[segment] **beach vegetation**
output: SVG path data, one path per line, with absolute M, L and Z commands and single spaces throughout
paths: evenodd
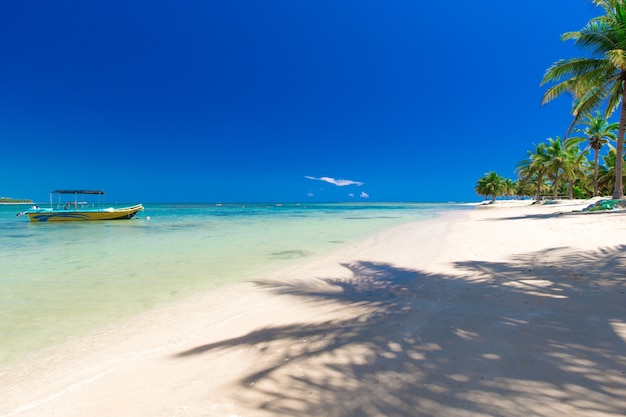
M 548 157 L 546 144 L 540 143 L 539 145 L 535 145 L 534 149 L 527 152 L 527 158 L 519 162 L 516 168 L 519 183 L 524 185 L 527 190 L 530 185 L 534 184 L 536 192 L 535 197 L 536 201 L 540 201 L 544 192 L 547 191 L 547 185 L 546 180 Z
M 586 199 L 589 195 L 589 191 L 584 188 L 577 185 L 575 185 L 573 191 L 573 195 L 574 199 Z
M 492 201 L 494 201 L 499 197 L 505 194 L 505 192 L 507 189 L 506 183 L 506 179 L 494 171 L 486 173 L 483 177 L 479 179 L 475 187 L 475 191 L 480 195 L 487 197 L 491 197 Z
M 559 60 L 546 70 L 541 85 L 551 84 L 543 96 L 542 104 L 546 104 L 564 93 L 569 93 L 572 97 L 572 114 L 574 118 L 568 133 L 581 119 L 599 108 L 604 108 L 604 117 L 608 118 L 619 108 L 620 112 L 616 142 L 616 155 L 624 155 L 624 135 L 626 131 L 626 109 L 624 103 L 626 95 L 626 0 L 594 0 L 593 3 L 603 9 L 604 14 L 591 20 L 579 31 L 568 32 L 562 35 L 563 42 L 571 40 L 579 47 L 590 52 L 590 56 Z M 624 195 L 622 176 L 617 174 L 622 172 L 623 163 L 622 158 L 617 158 L 613 194 L 613 199 L 621 199 Z
M 581 150 L 578 145 L 578 144 L 570 140 L 566 140 L 564 146 L 564 150 L 566 157 L 566 163 L 569 173 L 567 184 L 568 188 L 567 191 L 570 199 L 575 198 L 575 190 L 578 189 L 581 191 L 586 190 L 586 195 L 592 193 L 592 167 L 589 158 L 590 153 L 589 149 L 584 148 Z
M 626 181 L 626 160 L 624 156 L 624 138 L 626 130 L 626 9 L 626 0 L 593 0 L 594 5 L 602 9 L 604 14 L 590 20 L 581 30 L 562 34 L 562 41 L 574 41 L 575 45 L 588 52 L 590 56 L 558 60 L 545 71 L 541 85 L 549 85 L 541 100 L 543 105 L 566 93 L 571 94 L 573 119 L 563 137 L 548 138 L 528 151 L 526 157 L 517 164 L 515 171 L 517 178 L 515 192 L 517 196 L 533 196 L 538 202 L 545 196 L 555 199 L 566 196 L 570 199 L 612 195 L 613 199 L 624 199 L 624 185 Z M 484 176 L 476 186 L 476 191 L 483 196 L 487 190 Z M 610 117 L 619 108 L 619 122 L 610 122 Z M 508 186 L 504 195 L 511 196 Z
M 591 149 L 593 153 L 593 196 L 599 196 L 598 184 L 599 164 L 599 158 L 600 152 L 609 141 L 615 142 L 617 138 L 615 132 L 620 125 L 616 122 L 610 123 L 599 111 L 592 115 L 587 115 L 582 122 L 582 126 L 575 131 L 584 135 L 570 138 L 573 142 L 580 143 L 587 142 L 586 149 Z
M 517 198 L 532 197 L 534 194 L 534 184 L 530 183 L 527 183 L 519 180 L 515 180 L 516 187 L 515 192 L 515 197 Z
M 4 197 L 0 197 L 0 204 L 6 204 L 25 203 L 32 203 L 32 200 L 30 199 L 19 199 Z
M 599 166 L 598 179 L 598 186 L 600 195 L 608 195 L 610 190 L 614 189 L 614 182 L 616 177 L 617 153 L 615 147 L 609 144 L 609 150 L 607 154 L 602 157 L 603 164 Z M 621 177 L 623 181 L 626 181 L 626 158 L 622 157 L 622 168 Z
M 560 196 L 566 196 L 570 199 L 577 198 L 588 198 L 592 195 L 591 174 L 591 165 L 588 159 L 589 149 L 579 149 L 577 140 L 570 140 L 564 141 L 558 138 L 548 138 L 545 142 L 535 146 L 535 148 L 527 153 L 527 158 L 518 163 L 516 170 L 519 182 L 535 184 L 535 198 L 538 202 L 545 195 L 552 194 L 552 199 L 556 199 Z
M 545 163 L 546 171 L 552 184 L 552 189 L 554 194 L 553 198 L 557 199 L 559 188 L 559 180 L 563 179 L 570 184 L 570 191 L 574 173 L 573 164 L 571 151 L 559 137 L 547 139 L 546 153 L 547 159 Z
M 517 181 L 514 180 L 509 178 L 503 178 L 503 194 L 506 199 L 510 198 L 517 195 Z
M 517 195 L 533 195 L 538 202 L 548 195 L 553 199 L 562 197 L 582 199 L 602 195 L 611 195 L 614 185 L 616 169 L 616 149 L 611 143 L 607 143 L 608 153 L 600 157 L 593 156 L 593 161 L 589 159 L 591 145 L 587 145 L 581 149 L 578 145 L 584 138 L 571 138 L 565 141 L 558 138 L 549 138 L 527 152 L 527 157 L 518 163 L 515 170 L 518 176 L 518 190 Z M 622 180 L 626 183 L 626 158 L 622 166 Z M 535 192 L 528 192 L 529 187 L 533 188 Z M 597 165 L 598 172 L 597 177 L 595 171 Z

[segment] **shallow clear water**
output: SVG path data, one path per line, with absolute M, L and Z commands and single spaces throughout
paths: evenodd
M 16 361 L 28 354 L 66 341 L 94 329 L 197 293 L 209 291 L 227 283 L 248 280 L 254 276 L 310 256 L 319 255 L 392 225 L 431 217 L 438 211 L 455 208 L 449 205 L 419 204 L 361 204 L 214 205 L 148 204 L 143 212 L 131 220 L 103 222 L 31 223 L 25 217 L 17 218 L 16 214 L 28 206 L 0 205 L 0 367 Z

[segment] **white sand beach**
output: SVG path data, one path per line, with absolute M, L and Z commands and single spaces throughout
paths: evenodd
M 241 284 L 133 319 L 0 373 L 0 416 L 170 417 L 175 416 L 505 416 L 626 416 L 626 213 L 621 211 L 598 213 L 572 212 L 587 205 L 586 201 L 533 206 L 528 201 L 504 205 L 495 204 L 466 211 L 448 212 L 436 219 L 399 226 L 326 256 Z

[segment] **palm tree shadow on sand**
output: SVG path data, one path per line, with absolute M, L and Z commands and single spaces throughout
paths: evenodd
M 301 284 L 262 282 L 257 284 L 286 296 L 301 298 L 303 302 L 320 300 L 338 302 L 343 308 L 359 310 L 349 320 L 265 328 L 240 337 L 194 348 L 179 354 L 179 358 L 246 345 L 273 357 L 241 380 L 240 401 L 267 415 L 370 416 L 549 416 L 557 415 L 618 416 L 626 414 L 626 245 L 593 252 L 574 252 L 561 248 L 515 256 L 508 262 L 462 262 L 455 264 L 455 275 L 444 275 L 400 268 L 384 263 L 358 262 L 344 266 L 352 271 L 351 279 L 324 278 L 333 290 L 324 291 Z M 288 349 L 278 352 L 272 349 L 279 344 Z

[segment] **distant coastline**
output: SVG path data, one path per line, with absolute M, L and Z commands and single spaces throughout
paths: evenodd
M 0 197 L 0 204 L 30 204 L 34 203 L 32 199 L 17 199 L 5 197 Z

